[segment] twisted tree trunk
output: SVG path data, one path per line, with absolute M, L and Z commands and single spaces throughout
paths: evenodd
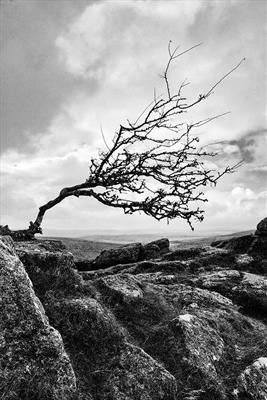
M 7 235 L 11 236 L 13 240 L 17 241 L 30 240 L 35 240 L 35 234 L 42 234 L 42 230 L 41 225 L 46 211 L 52 208 L 66 198 L 66 197 L 73 196 L 79 197 L 79 190 L 86 188 L 88 189 L 97 185 L 90 183 L 87 179 L 87 181 L 81 184 L 70 187 L 65 188 L 60 191 L 59 195 L 52 200 L 49 201 L 45 204 L 39 207 L 39 211 L 36 218 L 34 222 L 30 221 L 28 229 L 22 230 L 11 230 L 8 225 L 4 226 L 0 226 L 0 235 Z M 91 196 L 91 191 L 89 190 L 87 192 L 87 196 Z

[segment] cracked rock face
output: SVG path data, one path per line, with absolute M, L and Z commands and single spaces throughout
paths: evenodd
M 55 400 L 60 398 L 72 399 L 76 388 L 76 379 L 69 358 L 65 352 L 61 336 L 58 331 L 50 326 L 42 305 L 34 292 L 31 282 L 14 250 L 12 243 L 8 237 L 0 238 L 0 330 L 1 334 L 0 341 L 0 398 L 6 400 L 25 399 Z
M 233 394 L 236 399 L 240 400 L 246 398 L 261 400 L 266 400 L 267 396 L 267 357 L 261 357 L 256 360 L 243 371 L 238 378 L 237 383 L 237 387 L 233 390 Z
M 265 276 L 234 270 L 223 269 L 218 271 L 207 273 L 202 273 L 196 281 L 200 287 L 218 292 L 234 300 L 238 304 L 249 311 L 253 309 L 258 313 L 267 314 L 267 279 Z
M 258 223 L 255 233 L 255 235 L 262 236 L 266 236 L 267 238 L 267 217 L 263 219 Z
M 41 295 L 42 305 L 34 294 L 25 270 L 25 278 L 31 288 L 30 301 L 19 303 L 18 310 L 25 309 L 28 313 L 16 312 L 5 300 L 4 321 L 10 332 L 20 332 L 14 345 L 24 349 L 23 357 L 10 364 L 27 371 L 32 364 L 36 370 L 40 369 L 39 382 L 44 382 L 42 373 L 48 364 L 52 372 L 51 383 L 57 385 L 52 395 L 37 398 L 43 400 L 163 400 L 266 400 L 266 363 L 267 335 L 263 317 L 246 313 L 245 302 L 264 305 L 266 289 L 263 276 L 252 272 L 259 259 L 246 253 L 240 255 L 226 250 L 208 248 L 204 251 L 192 248 L 184 252 L 176 252 L 170 260 L 162 254 L 160 259 L 137 261 L 119 264 L 91 271 L 79 273 L 73 269 L 72 257 L 63 249 L 48 243 L 44 246 L 36 240 L 34 243 L 22 242 L 16 245 L 20 258 L 24 261 L 36 292 Z M 11 299 L 19 294 L 24 299 L 23 279 L 19 278 L 15 293 L 11 281 L 5 281 L 6 292 Z M 75 373 L 77 390 L 70 395 L 71 375 L 67 367 L 63 369 L 62 358 Z M 8 336 L 1 334 L 0 339 L 0 349 L 4 348 L 4 356 L 8 359 L 10 352 L 6 344 Z M 10 241 L 7 252 L 2 251 L 3 257 L 13 257 L 22 269 Z M 31 360 L 28 350 L 35 342 L 31 338 L 37 336 L 38 351 Z M 25 382 L 31 382 L 32 375 L 23 375 Z M 53 328 L 49 326 L 42 307 L 45 311 Z M 28 396 L 22 400 L 37 400 Z M 39 356 L 42 361 L 42 369 L 39 365 Z M 62 346 L 62 338 L 68 355 Z M 60 392 L 65 384 L 66 392 Z M 22 397 L 6 397 L 11 400 Z M 18 272 L 17 268 L 13 271 L 15 277 Z M 167 245 L 165 240 L 156 245 L 160 244 Z M 50 333 L 45 333 L 47 325 Z

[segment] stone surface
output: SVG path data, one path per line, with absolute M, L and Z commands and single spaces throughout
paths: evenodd
M 217 399 L 230 399 L 230 392 L 234 387 L 236 380 L 236 372 L 248 358 L 252 361 L 254 357 L 258 357 L 266 346 L 265 338 L 266 332 L 264 325 L 241 315 L 230 299 L 214 292 L 177 283 L 177 276 L 168 274 L 148 272 L 132 276 L 125 274 L 104 277 L 93 282 L 102 295 L 102 300 L 113 312 L 116 318 L 134 340 L 136 344 L 152 357 L 162 363 L 169 372 L 175 377 L 178 391 L 178 398 Z M 260 344 L 255 350 L 253 340 Z M 240 278 L 238 270 L 233 276 Z
M 92 265 L 92 269 L 98 269 L 107 268 L 114 265 L 121 264 L 133 263 L 137 261 L 143 257 L 143 246 L 139 243 L 132 244 L 115 249 L 103 250 L 97 258 L 93 261 Z
M 111 300 L 117 299 L 121 297 L 123 298 L 123 301 L 128 302 L 134 301 L 139 298 L 143 298 L 143 294 L 140 283 L 137 279 L 132 276 L 128 274 L 120 274 L 122 275 L 117 275 L 115 281 L 112 276 L 107 276 L 95 281 L 96 287 L 101 289 L 99 290 L 105 291 L 105 293 L 109 298 Z
M 195 281 L 199 287 L 215 291 L 224 295 L 233 300 L 237 304 L 241 306 L 245 311 L 256 315 L 260 314 L 267 315 L 267 278 L 263 276 L 235 270 L 220 270 L 208 273 L 206 272 L 199 275 L 199 276 Z
M 21 261 L 22 261 L 29 276 L 34 285 L 35 290 L 41 298 L 47 290 L 59 289 L 67 291 L 71 291 L 78 287 L 81 283 L 81 278 L 78 273 L 74 269 L 75 265 L 74 264 L 73 255 L 65 250 L 65 248 L 60 241 L 39 241 L 20 242 L 15 242 L 15 249 Z
M 241 282 L 237 285 L 233 287 L 232 292 L 232 298 L 246 310 L 246 312 L 249 312 L 255 315 L 262 314 L 266 320 L 267 312 L 267 278 L 263 276 L 258 275 L 249 273 L 244 273 Z
M 265 400 L 267 399 L 267 357 L 261 357 L 256 360 L 243 371 L 238 378 L 237 383 L 237 387 L 233 391 L 234 398 L 240 400 L 246 399 Z
M 33 290 L 31 281 L 28 277 L 22 264 L 15 253 L 13 245 L 9 238 L 3 237 L 0 240 L 0 333 L 0 399 L 20 400 L 37 399 L 42 400 L 73 399 L 76 388 L 76 379 L 69 358 L 64 349 L 62 339 L 58 331 L 50 326 L 42 305 Z
M 81 272 L 81 276 L 86 280 L 90 280 L 105 276 L 117 274 L 122 272 L 127 273 L 133 274 L 133 275 L 142 273 L 142 272 L 146 273 L 153 272 L 163 271 L 166 273 L 170 272 L 174 272 L 179 273 L 185 270 L 186 265 L 178 261 L 159 261 L 150 260 L 146 261 L 142 261 L 134 263 L 128 264 L 119 264 L 109 268 L 93 271 Z
M 267 217 L 263 219 L 258 223 L 258 224 L 256 228 L 255 235 L 262 236 L 267 236 Z
M 151 259 L 155 259 L 160 258 L 160 257 L 162 254 L 160 247 L 157 244 L 153 243 L 149 243 L 143 246 L 144 252 L 144 258 L 148 260 Z
M 228 240 L 216 241 L 211 243 L 211 246 L 230 250 L 236 253 L 253 255 L 257 255 L 260 257 L 267 258 L 267 235 L 261 235 L 255 236 L 257 235 L 247 235 L 235 238 Z
M 162 254 L 166 253 L 170 251 L 170 244 L 169 239 L 165 238 L 161 238 L 163 239 L 160 239 L 150 242 L 149 245 L 154 245 L 158 246 Z
M 251 244 L 250 248 L 248 249 L 247 253 L 253 255 L 257 255 L 260 257 L 267 258 L 267 236 L 260 235 L 262 236 L 256 236 L 254 240 Z
M 140 348 L 131 344 L 127 344 L 121 353 L 118 362 L 118 364 L 110 375 L 104 386 L 103 395 L 103 399 L 126 400 L 140 399 L 155 400 L 176 400 L 176 382 L 174 377 L 160 364 Z
M 52 298 L 47 300 L 46 307 L 50 310 L 49 314 L 52 322 L 62 333 L 65 341 L 71 349 L 70 354 L 81 386 L 91 393 L 93 400 L 124 400 L 141 399 L 152 400 L 162 399 L 176 400 L 176 385 L 175 378 L 162 366 L 140 348 L 128 342 L 128 333 L 118 322 L 112 313 L 96 299 L 66 299 L 58 301 Z M 114 282 L 111 289 L 110 296 L 120 292 L 127 303 L 131 297 L 135 298 L 140 295 L 133 288 L 129 288 L 129 281 L 125 287 Z
M 190 248 L 186 249 L 178 249 L 174 251 L 164 255 L 164 259 L 169 260 L 185 260 L 192 259 L 196 257 L 205 252 L 205 249 L 199 248 Z
M 236 238 L 233 238 L 229 240 L 221 240 L 212 242 L 211 245 L 212 246 L 226 249 L 231 250 L 238 253 L 247 253 L 252 243 L 255 238 L 254 235 L 250 234 L 252 235 L 247 235 Z
M 65 251 L 47 242 L 44 248 L 38 243 L 20 242 L 16 247 L 32 277 L 34 286 L 41 299 L 50 323 L 61 333 L 77 382 L 77 391 L 72 400 L 208 400 L 239 400 L 261 398 L 265 385 L 262 362 L 267 356 L 267 335 L 265 321 L 265 308 L 259 313 L 260 307 L 266 304 L 266 289 L 264 276 L 247 271 L 261 271 L 265 259 L 258 255 L 208 247 L 201 251 L 193 248 L 182 254 L 183 260 L 165 260 L 163 254 L 153 260 L 144 260 L 145 254 L 143 245 L 137 261 L 79 273 L 73 269 L 72 257 Z M 160 248 L 156 243 L 151 247 L 158 252 Z M 10 242 L 10 247 L 14 253 L 14 245 Z

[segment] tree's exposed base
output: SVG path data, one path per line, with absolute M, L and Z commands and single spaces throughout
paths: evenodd
M 4 226 L 0 225 L 0 235 L 5 235 L 11 236 L 11 238 L 15 241 L 22 241 L 35 240 L 34 234 L 38 233 L 42 233 L 42 231 L 40 227 L 36 229 L 33 228 L 35 228 L 32 223 L 30 223 L 30 227 L 28 229 L 22 230 L 12 230 L 6 225 Z

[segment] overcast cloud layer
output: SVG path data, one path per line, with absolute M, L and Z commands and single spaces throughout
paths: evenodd
M 195 227 L 197 231 L 226 229 L 230 231 L 253 228 L 258 221 L 266 215 L 267 186 L 266 129 L 266 57 L 265 51 L 266 4 L 264 0 L 176 1 L 82 1 L 66 0 L 44 1 L 1 1 L 1 6 L 1 182 L 1 223 L 14 228 L 26 227 L 30 219 L 34 219 L 39 206 L 57 195 L 62 187 L 82 182 L 86 177 L 89 159 L 104 145 L 100 130 L 101 124 L 107 141 L 111 141 L 114 131 L 128 118 L 133 121 L 153 97 L 154 86 L 161 93 L 163 83 L 159 76 L 164 69 L 167 58 L 167 44 L 170 39 L 184 49 L 203 41 L 203 45 L 178 60 L 171 72 L 171 82 L 179 84 L 186 78 L 192 83 L 186 87 L 186 94 L 192 99 L 207 90 L 245 56 L 247 61 L 227 79 L 206 102 L 188 115 L 189 122 L 231 110 L 231 114 L 199 129 L 198 133 L 203 144 L 213 143 L 213 149 L 220 153 L 213 161 L 219 167 L 243 159 L 244 163 L 237 173 L 224 177 L 217 187 L 207 189 L 206 221 Z M 177 219 L 168 226 L 141 215 L 125 216 L 118 210 L 111 210 L 90 199 L 74 199 L 66 200 L 46 215 L 43 229 L 127 229 L 184 231 L 189 233 L 189 227 Z

